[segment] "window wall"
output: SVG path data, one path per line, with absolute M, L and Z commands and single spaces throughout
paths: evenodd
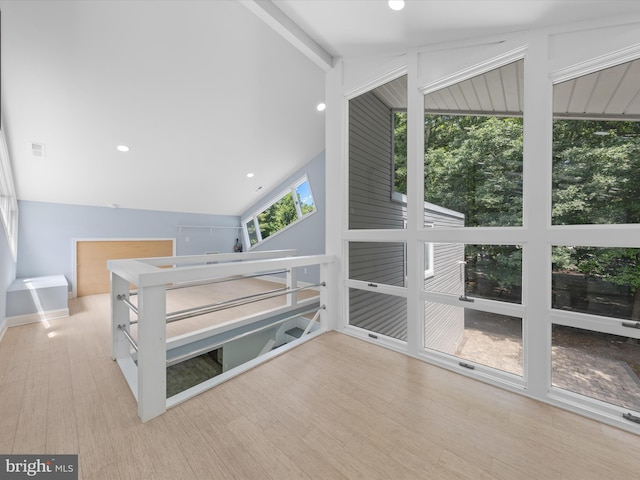
M 443 51 L 410 52 L 402 61 L 385 59 L 375 68 L 349 61 L 334 79 L 346 97 L 345 117 L 329 122 L 329 148 L 342 163 L 328 167 L 344 170 L 343 196 L 335 201 L 333 212 L 343 214 L 340 244 L 329 248 L 343 257 L 344 332 L 465 374 L 639 433 L 640 406 L 636 400 L 640 397 L 640 183 L 640 65 L 639 30 L 629 26 L 618 37 L 600 37 L 597 47 L 589 30 L 561 33 L 537 32 L 525 38 L 517 34 L 501 42 Z M 402 102 L 393 101 L 399 91 L 404 95 Z

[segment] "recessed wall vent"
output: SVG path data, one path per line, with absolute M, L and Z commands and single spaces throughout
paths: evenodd
M 38 158 L 43 158 L 46 156 L 45 153 L 45 146 L 43 143 L 31 142 L 30 144 L 31 152 L 32 156 Z

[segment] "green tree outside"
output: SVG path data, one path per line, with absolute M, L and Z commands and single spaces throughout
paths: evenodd
M 261 234 L 263 240 L 267 238 L 274 233 L 286 227 L 297 219 L 297 215 L 292 194 L 288 192 L 286 195 L 258 215 L 258 222 Z
M 425 115 L 425 176 L 424 181 L 425 201 L 465 214 L 465 226 L 522 226 L 523 157 L 522 119 L 493 117 L 442 115 Z M 553 149 L 552 224 L 557 225 L 640 223 L 640 122 L 631 122 L 557 119 L 553 125 Z M 628 289 L 634 297 L 633 319 L 640 319 L 640 250 L 633 248 L 604 249 L 577 246 L 553 249 L 554 269 L 594 276 Z M 470 273 L 481 266 L 484 274 L 503 289 L 519 289 L 521 281 L 521 249 L 517 247 L 467 245 L 465 255 Z M 394 186 L 396 191 L 406 194 L 406 114 L 397 111 L 394 115 Z

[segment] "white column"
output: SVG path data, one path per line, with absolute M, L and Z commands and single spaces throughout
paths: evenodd
M 138 348 L 138 414 L 142 421 L 145 422 L 165 412 L 166 408 L 166 293 L 164 285 L 139 288 L 138 303 Z
M 417 51 L 407 53 L 407 65 L 408 69 L 407 82 L 407 227 L 406 232 L 407 256 L 407 349 L 409 354 L 416 355 L 422 346 L 422 338 L 424 310 L 419 293 L 423 289 L 424 279 L 424 262 L 422 253 L 423 249 L 417 239 L 417 231 L 423 229 L 424 205 L 424 99 L 417 87 L 418 67 L 418 56 Z
M 336 59 L 334 66 L 326 75 L 325 100 L 327 107 L 325 112 L 326 158 L 325 162 L 326 182 L 325 189 L 327 193 L 325 202 L 325 253 L 337 257 L 339 263 L 332 265 L 322 265 L 320 278 L 328 284 L 323 289 L 324 295 L 321 299 L 328 309 L 321 314 L 328 329 L 341 329 L 345 327 L 344 282 L 342 267 L 344 234 L 347 228 L 348 193 L 347 188 L 348 167 L 347 140 L 347 122 L 348 106 L 342 91 L 343 85 L 343 59 Z
M 546 32 L 540 32 L 532 39 L 525 58 L 524 79 L 524 193 L 523 204 L 524 225 L 528 242 L 524 245 L 523 266 L 523 300 L 526 310 L 523 326 L 524 341 L 523 348 L 524 373 L 528 394 L 541 399 L 545 399 L 551 380 L 551 328 L 549 317 L 551 298 L 551 270 L 549 236 L 551 217 L 551 174 L 552 89 L 548 73 L 548 37 Z

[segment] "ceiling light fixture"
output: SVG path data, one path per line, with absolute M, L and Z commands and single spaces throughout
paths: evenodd
M 249 178 L 250 178 L 254 177 L 254 173 L 250 173 L 252 172 L 248 173 L 245 175 Z
M 391 9 L 395 11 L 399 11 L 403 9 L 405 5 L 405 4 L 404 0 L 388 0 L 388 4 Z
M 324 103 L 319 103 L 316 108 L 320 112 L 324 111 L 326 108 L 326 104 Z
M 128 146 L 124 145 L 119 145 L 116 147 L 118 151 L 122 152 L 126 152 L 130 151 L 130 148 Z

